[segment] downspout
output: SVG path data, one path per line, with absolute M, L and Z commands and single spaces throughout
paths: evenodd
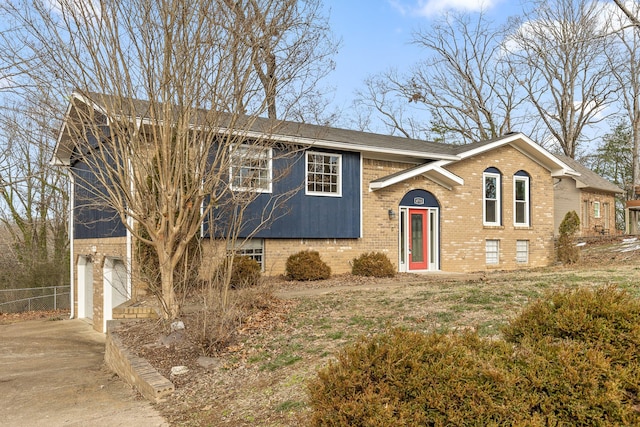
M 73 174 L 69 168 L 69 207 L 68 228 L 70 255 L 70 320 L 75 317 L 74 303 L 75 295 L 74 291 L 75 283 L 75 272 L 74 249 L 74 207 L 75 201 L 74 197 L 75 181 Z

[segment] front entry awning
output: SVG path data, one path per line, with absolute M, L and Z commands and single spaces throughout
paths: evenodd
M 439 161 L 435 161 L 423 164 L 371 181 L 369 188 L 370 191 L 375 191 L 412 178 L 421 175 L 450 190 L 456 186 L 464 184 L 464 180 L 456 175 L 443 168 L 443 162 Z

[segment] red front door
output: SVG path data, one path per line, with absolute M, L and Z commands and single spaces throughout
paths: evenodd
M 428 269 L 428 241 L 427 214 L 427 210 L 415 209 L 409 209 L 409 270 L 424 270 Z

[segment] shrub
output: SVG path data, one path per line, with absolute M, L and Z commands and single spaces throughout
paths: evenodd
M 230 280 L 229 284 L 232 289 L 239 289 L 249 287 L 254 287 L 258 285 L 261 275 L 261 268 L 259 263 L 250 257 L 237 255 L 233 257 L 233 262 Z M 226 272 L 229 258 L 227 258 L 223 264 L 219 268 L 216 273 L 219 280 L 223 279 Z
M 572 264 L 577 262 L 580 257 L 580 248 L 576 246 L 575 236 L 579 229 L 580 221 L 576 212 L 574 211 L 569 211 L 565 216 L 559 227 L 559 234 L 557 252 L 558 260 L 564 264 Z
M 637 350 L 640 346 L 640 301 L 634 298 L 628 293 L 613 286 L 593 290 L 583 289 L 553 293 L 528 305 L 522 313 L 501 330 L 506 340 L 513 343 L 534 342 L 549 338 L 564 343 L 570 340 L 583 343 L 589 348 L 601 351 L 619 373 L 627 391 L 637 399 L 640 392 L 640 354 Z
M 286 262 L 286 276 L 292 280 L 305 281 L 328 279 L 331 275 L 331 269 L 326 263 L 322 261 L 318 252 L 309 250 L 299 252 L 290 256 L 289 257 Z
M 549 426 L 640 425 L 640 411 L 635 409 L 639 400 L 640 368 L 640 302 L 622 291 L 609 287 L 596 290 L 580 290 L 553 294 L 530 305 L 504 329 L 505 340 L 483 340 L 475 334 L 454 335 L 424 334 L 398 329 L 376 336 L 363 338 L 339 352 L 336 361 L 320 371 L 309 384 L 308 393 L 312 411 L 312 425 L 395 426 L 418 425 L 504 425 Z
M 476 335 L 449 336 L 437 334 L 426 335 L 399 329 L 386 334 L 361 339 L 338 354 L 337 361 L 319 372 L 317 378 L 309 384 L 308 391 L 312 408 L 312 425 L 359 426 L 380 426 L 465 425 L 471 420 L 474 425 L 509 425 L 511 420 L 517 420 L 522 412 L 514 384 L 515 378 L 499 365 L 512 351 L 504 342 L 481 341 Z M 477 354 L 490 354 L 503 355 L 503 359 L 487 357 L 478 360 Z
M 564 426 L 582 426 L 639 425 L 640 420 L 632 405 L 628 404 L 625 391 L 615 370 L 602 352 L 582 342 L 567 340 L 561 341 L 546 337 L 539 341 L 526 341 L 514 347 L 514 354 L 511 364 L 520 379 L 517 387 L 521 394 L 518 398 L 528 403 L 529 424 Z
M 369 253 L 364 253 L 353 260 L 352 274 L 360 276 L 387 277 L 395 277 L 396 269 L 387 256 L 387 255 L 381 252 L 371 252 Z

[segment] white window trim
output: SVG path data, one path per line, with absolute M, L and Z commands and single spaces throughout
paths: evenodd
M 312 196 L 337 197 L 342 197 L 342 155 L 340 154 L 325 152 L 321 152 L 307 151 L 305 154 L 305 194 Z M 308 168 L 309 164 L 309 155 L 313 155 L 328 156 L 337 157 L 338 161 L 338 174 L 337 191 L 336 193 L 315 191 L 308 191 L 309 177 L 309 172 Z
M 594 218 L 601 218 L 601 206 L 599 201 L 594 201 Z
M 529 260 L 529 249 L 530 245 L 528 240 L 517 240 L 516 243 L 516 263 L 519 264 L 528 264 Z M 522 245 L 521 244 L 525 246 L 524 250 L 519 250 L 519 245 Z M 519 258 L 519 256 L 520 252 L 521 253 L 525 254 L 523 258 Z
M 530 226 L 530 181 L 528 176 L 524 176 L 516 175 L 513 180 L 513 210 L 514 226 L 526 227 Z M 517 181 L 525 181 L 525 198 L 524 202 L 525 206 L 525 221 L 521 223 L 517 222 L 517 212 L 516 207 L 517 203 L 516 196 L 517 194 L 516 189 Z
M 242 144 L 229 147 L 230 152 L 229 183 L 232 191 L 239 191 L 263 193 L 272 193 L 273 169 L 272 165 L 273 157 L 271 148 L 264 148 L 249 144 Z M 268 159 L 268 184 L 266 188 L 260 187 L 253 187 L 235 186 L 233 183 L 234 178 L 233 171 L 234 167 L 238 167 L 239 165 L 234 164 L 234 156 L 236 156 L 239 151 L 244 149 L 255 150 L 259 152 L 266 151 Z M 243 156 L 243 160 L 249 157 L 247 156 Z
M 498 226 L 502 225 L 501 218 L 501 185 L 501 175 L 497 173 L 488 172 L 484 172 L 482 180 L 482 195 L 483 217 L 483 226 Z M 492 177 L 496 178 L 496 222 L 490 222 L 486 221 L 486 200 L 486 177 Z
M 487 239 L 485 242 L 485 261 L 487 265 L 499 265 L 500 263 L 500 240 L 496 239 Z M 495 242 L 496 247 L 495 256 L 495 262 L 490 262 L 490 259 L 489 254 L 493 254 L 493 251 L 489 252 L 489 243 L 491 242 Z

